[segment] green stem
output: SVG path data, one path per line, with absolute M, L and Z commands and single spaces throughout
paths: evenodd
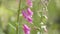
M 18 24 L 20 20 L 19 18 L 20 10 L 21 0 L 19 2 L 19 6 L 17 12 L 17 22 Z M 16 26 L 16 34 L 18 34 L 18 32 L 19 24 Z

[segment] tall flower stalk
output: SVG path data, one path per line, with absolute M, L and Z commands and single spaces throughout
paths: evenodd
M 32 17 L 33 13 L 31 9 L 30 9 L 33 5 L 31 0 L 26 0 L 26 3 L 28 7 L 26 10 L 22 10 L 22 14 L 26 20 L 32 24 L 32 20 L 33 22 Z
M 26 0 L 26 4 L 28 8 L 26 10 L 22 10 L 22 14 L 25 19 L 30 23 L 32 24 L 33 19 L 32 18 L 33 13 L 31 9 L 30 9 L 32 6 L 33 5 L 31 0 Z M 31 30 L 27 25 L 23 25 L 23 29 L 25 34 L 30 34 L 30 30 Z
M 17 13 L 17 23 L 19 23 L 20 19 L 19 18 L 20 10 L 21 0 L 19 0 L 18 8 Z M 16 34 L 20 33 L 18 32 L 19 26 L 19 25 L 20 24 L 16 25 Z
M 47 19 L 47 13 L 48 9 L 47 8 L 48 4 L 48 0 L 41 0 L 42 5 L 41 3 L 42 7 L 42 11 L 41 16 L 41 23 L 43 23 L 43 19 L 42 21 L 43 15 L 47 21 L 48 17 Z M 46 29 L 46 25 L 42 24 L 41 25 L 41 29 L 45 30 L 44 31 L 44 32 L 48 32 L 47 27 Z M 43 33 L 42 31 L 41 33 Z

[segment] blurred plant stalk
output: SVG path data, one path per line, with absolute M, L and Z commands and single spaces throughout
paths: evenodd
M 20 10 L 21 0 L 19 0 L 18 8 L 17 13 L 17 21 L 18 25 L 16 25 L 16 34 L 19 34 L 19 27 L 20 17 L 19 19 Z

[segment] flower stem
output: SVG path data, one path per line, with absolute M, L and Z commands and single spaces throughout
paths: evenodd
M 18 24 L 20 20 L 19 18 L 20 10 L 21 0 L 19 0 L 18 8 L 17 13 L 17 22 Z M 18 32 L 19 27 L 19 23 L 18 25 L 16 25 L 16 34 L 20 34 Z

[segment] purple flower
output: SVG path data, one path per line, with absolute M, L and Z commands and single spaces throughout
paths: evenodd
M 22 14 L 27 21 L 32 24 L 32 20 L 33 21 L 31 17 L 32 15 L 32 13 L 29 9 L 27 12 L 23 10 L 22 13 Z
M 33 21 L 31 17 L 27 16 L 27 21 L 31 23 L 32 24 L 33 24 L 32 21 Z
M 26 34 L 30 34 L 30 29 L 25 23 L 23 26 L 24 33 Z
M 23 14 L 24 18 L 28 18 L 26 17 L 28 16 L 25 10 L 22 10 L 22 16 Z
M 27 5 L 30 7 L 32 7 L 32 5 L 33 5 L 31 0 L 26 0 Z
M 33 13 L 30 8 L 27 8 L 27 11 L 28 15 L 32 17 Z

